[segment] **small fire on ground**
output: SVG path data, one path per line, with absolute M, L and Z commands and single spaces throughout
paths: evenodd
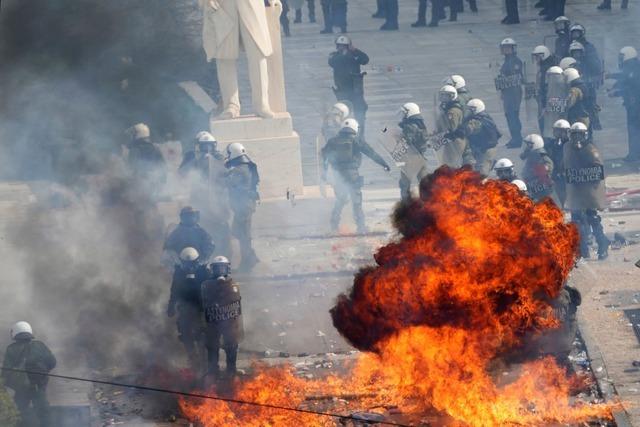
M 559 326 L 550 303 L 559 293 L 576 261 L 578 233 L 572 225 L 564 223 L 562 212 L 550 200 L 535 204 L 512 184 L 494 180 L 484 181 L 480 175 L 466 168 L 454 170 L 443 166 L 421 183 L 419 199 L 398 207 L 394 213 L 394 223 L 400 238 L 378 250 L 375 256 L 376 265 L 362 269 L 356 276 L 350 293 L 339 297 L 331 313 L 335 327 L 355 347 L 364 352 L 346 374 L 329 376 L 320 380 L 309 380 L 295 376 L 292 367 L 257 366 L 256 375 L 248 380 L 235 382 L 233 395 L 235 399 L 293 408 L 308 408 L 308 396 L 353 396 L 338 409 L 344 415 L 361 408 L 395 408 L 403 414 L 421 414 L 437 412 L 457 426 L 551 425 L 558 423 L 580 423 L 596 418 L 611 418 L 612 405 L 606 404 L 574 404 L 570 398 L 572 385 L 576 382 L 551 356 L 525 362 L 518 377 L 506 385 L 498 383 L 492 369 L 496 362 L 523 351 L 525 344 L 543 333 Z M 206 426 L 334 426 L 339 422 L 334 418 L 224 402 L 182 399 L 180 405 L 185 416 Z

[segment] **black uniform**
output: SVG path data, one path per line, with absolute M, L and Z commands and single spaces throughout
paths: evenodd
M 632 161 L 640 160 L 640 61 L 636 58 L 623 62 L 621 72 L 611 76 L 617 80 L 609 96 L 619 97 L 623 97 L 623 104 L 626 110 L 628 137 L 628 154 L 625 160 Z
M 513 54 L 505 55 L 505 60 L 500 70 L 500 76 L 510 81 L 512 86 L 501 91 L 503 106 L 511 137 L 511 141 L 507 144 L 511 147 L 519 147 L 522 143 L 522 125 L 519 117 L 520 109 L 523 93 L 522 87 L 523 75 L 523 63 L 514 52 Z
M 177 265 L 174 271 L 171 288 L 170 297 L 168 305 L 168 313 L 171 318 L 177 307 L 177 317 L 176 321 L 180 341 L 183 343 L 192 366 L 197 369 L 200 358 L 198 344 L 202 343 L 204 326 L 202 314 L 201 293 L 201 283 L 207 279 L 209 275 L 206 266 L 197 264 L 189 265 L 184 264 L 182 265 Z
M 202 212 L 201 224 L 210 232 L 217 247 L 217 253 L 231 259 L 230 234 L 229 221 L 230 217 L 229 204 L 224 177 L 225 171 L 223 156 L 219 151 L 215 150 L 210 155 L 196 156 L 195 151 L 190 151 L 185 154 L 183 161 L 179 168 L 179 173 L 183 176 L 189 175 L 191 179 L 191 185 L 190 204 Z
M 236 372 L 236 365 L 238 346 L 244 335 L 242 317 L 241 298 L 237 284 L 229 277 L 222 276 L 202 282 L 201 291 L 206 324 L 206 346 L 208 353 L 208 373 L 214 375 L 219 374 L 219 352 L 221 345 L 225 352 L 226 358 L 226 371 L 232 374 Z
M 507 16 L 503 19 L 502 23 L 507 24 L 515 24 L 519 23 L 518 0 L 505 0 Z
M 252 246 L 252 238 L 251 234 L 252 222 L 252 217 L 259 199 L 258 186 L 260 180 L 257 165 L 253 162 L 245 154 L 227 162 L 226 166 L 228 170 L 226 178 L 231 209 L 234 215 L 231 232 L 238 239 L 240 246 L 241 257 L 240 270 L 250 271 L 259 261 Z
M 135 179 L 147 186 L 147 188 L 155 192 L 166 183 L 167 175 L 167 166 L 163 156 L 159 149 L 147 138 L 141 138 L 132 141 L 129 145 L 128 164 L 132 174 Z
M 369 63 L 369 57 L 361 50 L 354 48 L 343 54 L 337 51 L 330 54 L 328 62 L 333 71 L 334 85 L 335 85 L 334 92 L 337 100 L 340 101 L 346 100 L 352 104 L 354 117 L 359 123 L 360 135 L 365 136 L 365 123 L 366 113 L 368 106 L 364 98 L 363 74 L 360 67 Z
M 314 23 L 316 22 L 315 11 L 315 0 L 307 0 L 309 21 L 310 23 Z M 298 23 L 302 22 L 302 10 L 303 9 L 299 8 L 295 10 L 295 18 L 294 23 Z
M 289 5 L 287 0 L 282 0 L 282 11 L 280 16 L 279 19 L 281 27 L 285 36 L 286 37 L 290 37 L 290 22 L 288 16 L 290 9 Z
M 384 5 L 385 13 L 385 22 L 380 29 L 383 30 L 398 30 L 398 11 L 399 7 L 398 4 L 398 0 L 384 0 L 385 6 Z
M 342 33 L 347 33 L 347 0 L 321 0 L 321 4 L 324 18 L 324 29 L 321 33 L 333 33 L 333 27 L 339 27 Z
M 213 253 L 215 246 L 210 235 L 201 227 L 197 224 L 193 225 L 188 225 L 180 223 L 169 235 L 165 241 L 163 250 L 172 252 L 177 257 L 184 248 L 193 247 L 198 251 L 201 260 L 206 261 Z
M 364 213 L 362 206 L 362 195 L 363 177 L 358 173 L 362 160 L 362 154 L 364 154 L 380 165 L 388 169 L 386 162 L 362 139 L 355 134 L 342 131 L 335 137 L 330 139 L 322 150 L 323 166 L 323 173 L 325 177 L 329 164 L 337 174 L 336 181 L 333 185 L 336 195 L 336 200 L 331 219 L 332 230 L 338 230 L 342 210 L 350 198 L 353 209 L 353 214 L 359 232 L 366 232 Z
M 36 374 L 26 374 L 6 371 L 2 371 L 2 376 L 5 386 L 11 388 L 15 393 L 14 400 L 23 420 L 24 425 L 30 425 L 35 414 L 40 426 L 50 426 L 49 409 L 49 403 L 47 399 L 47 391 L 48 377 Z M 36 340 L 29 333 L 22 333 L 17 336 L 15 340 L 6 350 L 3 365 L 5 367 L 37 372 L 48 373 L 56 367 L 56 359 L 45 344 Z
M 564 58 L 570 56 L 569 48 L 571 41 L 571 37 L 569 31 L 556 31 L 557 37 L 555 41 L 555 47 L 554 54 L 559 58 Z

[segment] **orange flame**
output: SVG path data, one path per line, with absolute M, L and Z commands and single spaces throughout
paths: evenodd
M 256 377 L 238 385 L 234 398 L 294 408 L 309 407 L 308 396 L 320 394 L 340 396 L 347 394 L 361 397 L 351 401 L 338 401 L 332 410 L 345 415 L 354 410 L 393 405 L 409 415 L 435 410 L 449 417 L 454 425 L 482 426 L 523 425 L 581 422 L 594 417 L 610 417 L 611 405 L 572 405 L 569 400 L 571 381 L 550 357 L 524 364 L 518 380 L 500 387 L 491 375 L 489 366 L 494 360 L 519 349 L 525 335 L 537 334 L 560 325 L 552 312 L 550 302 L 557 296 L 574 264 L 578 243 L 576 227 L 564 223 L 562 212 L 549 200 L 535 204 L 511 184 L 498 181 L 483 181 L 480 175 L 468 169 L 453 170 L 443 167 L 421 182 L 421 198 L 397 208 L 393 218 L 402 238 L 378 250 L 375 258 L 377 265 L 359 271 L 349 295 L 341 295 L 331 313 L 336 328 L 356 347 L 367 352 L 360 357 L 349 374 L 310 381 L 297 378 L 288 367 L 260 368 Z M 235 425 L 250 426 L 317 426 L 336 425 L 334 419 L 312 415 L 212 401 L 202 402 L 183 400 L 180 405 L 186 416 L 209 426 Z

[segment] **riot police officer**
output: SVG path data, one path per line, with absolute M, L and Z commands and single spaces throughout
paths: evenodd
M 519 117 L 520 109 L 523 93 L 522 89 L 523 75 L 523 63 L 518 57 L 516 52 L 517 44 L 512 38 L 506 38 L 500 44 L 500 49 L 505 58 L 504 62 L 500 70 L 500 74 L 496 81 L 496 86 L 500 93 L 503 104 L 504 110 L 510 133 L 511 139 L 507 144 L 507 148 L 519 148 L 522 144 L 522 134 L 521 136 L 522 125 Z
M 239 270 L 244 271 L 251 271 L 259 261 L 252 245 L 252 217 L 259 199 L 258 187 L 260 180 L 257 165 L 250 159 L 244 146 L 239 143 L 231 143 L 227 148 L 227 161 L 225 165 L 227 169 L 226 180 L 231 209 L 233 213 L 232 234 L 239 240 L 241 259 Z
M 545 139 L 545 149 L 551 158 L 555 167 L 552 174 L 554 189 L 561 207 L 563 207 L 566 199 L 566 186 L 564 174 L 564 162 L 563 158 L 564 152 L 564 145 L 569 142 L 569 136 L 570 126 L 569 122 L 563 119 L 558 119 L 553 125 L 553 138 Z
M 544 140 L 540 135 L 532 134 L 526 137 L 524 141 L 525 145 L 520 157 L 525 161 L 522 171 L 522 178 L 526 183 L 529 195 L 534 201 L 538 201 L 553 194 L 553 183 L 552 176 L 554 167 L 553 162 L 547 153 L 544 147 Z
M 493 167 L 493 171 L 494 170 L 498 179 L 503 181 L 512 182 L 518 179 L 518 177 L 515 171 L 513 162 L 507 158 L 502 158 L 497 160 Z
M 133 177 L 144 189 L 156 194 L 166 182 L 167 176 L 167 167 L 163 156 L 159 149 L 151 142 L 149 128 L 146 124 L 140 123 L 127 130 L 131 135 L 131 141 L 128 145 L 129 151 L 127 161 L 130 170 Z
M 35 340 L 31 325 L 23 320 L 14 324 L 11 330 L 11 338 L 13 342 L 7 347 L 2 366 L 6 368 L 29 371 L 30 373 L 15 372 L 7 370 L 2 371 L 3 384 L 14 391 L 14 401 L 20 413 L 23 425 L 33 425 L 34 416 L 38 421 L 36 425 L 47 427 L 51 425 L 47 393 L 48 377 L 41 374 L 47 374 L 56 367 L 56 359 L 50 350 L 43 342 Z
M 194 372 L 199 372 L 202 359 L 203 325 L 202 308 L 200 290 L 200 284 L 208 278 L 208 272 L 205 264 L 201 262 L 200 255 L 194 247 L 187 247 L 181 251 L 179 258 L 180 262 L 175 267 L 171 287 L 170 296 L 167 308 L 167 314 L 171 319 L 177 313 L 176 323 L 180 340 L 185 348 L 190 364 Z
M 337 135 L 342 127 L 342 123 L 349 117 L 350 111 L 349 107 L 346 104 L 339 102 L 334 104 L 324 117 L 321 133 L 325 141 L 327 141 Z
M 179 255 L 185 248 L 190 247 L 195 248 L 199 254 L 199 258 L 205 263 L 213 253 L 215 246 L 209 233 L 198 224 L 200 216 L 199 212 L 190 206 L 186 206 L 180 210 L 180 223 L 167 237 L 164 244 L 164 257 L 167 267 L 172 268 L 179 263 Z
M 624 161 L 634 162 L 640 160 L 640 62 L 636 49 L 630 46 L 626 46 L 621 49 L 619 53 L 619 64 L 620 72 L 606 76 L 617 80 L 613 87 L 609 92 L 609 96 L 614 97 L 622 97 L 624 106 L 626 111 L 628 138 L 628 154 L 625 158 Z
M 590 91 L 581 78 L 580 73 L 575 69 L 569 68 L 563 71 L 566 81 L 569 86 L 569 90 L 567 100 L 567 118 L 570 123 L 581 122 L 590 129 L 591 119 L 590 112 L 593 107 L 593 101 L 590 97 Z
M 542 135 L 546 142 L 554 139 L 554 131 L 553 124 L 562 119 L 566 119 L 567 115 L 567 101 L 569 88 L 567 84 L 561 68 L 557 66 L 553 66 L 548 69 L 546 73 L 546 103 L 543 114 L 543 130 Z
M 511 184 L 515 185 L 522 193 L 528 194 L 528 189 L 525 182 L 519 179 L 514 179 L 516 180 L 511 181 Z
M 562 58 L 569 56 L 569 46 L 571 42 L 570 27 L 570 20 L 565 16 L 558 16 L 554 21 L 554 27 L 557 37 L 555 41 L 555 47 L 554 52 L 557 57 Z
M 187 178 L 190 185 L 190 203 L 201 212 L 201 221 L 203 225 L 211 234 L 217 245 L 217 253 L 231 257 L 229 220 L 230 216 L 228 197 L 224 180 L 225 171 L 223 154 L 218 150 L 218 143 L 211 133 L 204 131 L 197 134 L 194 150 L 186 152 L 179 168 L 180 175 Z
M 561 59 L 558 65 L 563 71 L 567 69 L 568 68 L 577 68 L 578 64 L 574 57 L 568 56 Z
M 580 255 L 587 260 L 590 256 L 589 245 L 589 235 L 593 233 L 598 247 L 597 252 L 599 261 L 608 258 L 609 239 L 605 236 L 598 211 L 606 208 L 603 160 L 588 135 L 588 129 L 583 123 L 577 122 L 571 126 L 569 143 L 564 145 L 564 163 L 566 182 L 566 208 L 571 211 L 572 221 L 577 225 L 580 232 Z
M 584 47 L 584 59 L 576 59 L 583 64 L 582 65 L 581 70 L 587 83 L 593 86 L 595 90 L 598 86 L 599 87 L 602 76 L 602 64 L 598 53 L 594 45 L 586 39 L 586 29 L 580 24 L 575 24 L 570 27 L 571 40 L 574 42 L 578 42 Z
M 448 77 L 443 81 L 443 85 L 449 85 L 453 86 L 456 90 L 458 95 L 458 102 L 462 105 L 464 114 L 466 117 L 467 113 L 467 105 L 470 100 L 473 99 L 466 85 L 465 79 L 460 75 L 452 75 Z
M 338 101 L 348 101 L 351 105 L 353 109 L 353 116 L 359 124 L 361 137 L 365 138 L 365 123 L 366 113 L 368 106 L 364 98 L 364 86 L 363 81 L 365 73 L 361 72 L 361 66 L 369 63 L 369 58 L 366 53 L 354 47 L 350 39 L 346 36 L 342 35 L 336 39 L 336 51 L 330 54 L 328 63 L 333 70 L 334 86 L 334 93 Z
M 554 55 L 550 51 L 545 45 L 540 45 L 535 47 L 532 53 L 532 63 L 537 64 L 536 83 L 536 95 L 538 110 L 538 119 L 540 132 L 544 134 L 544 114 L 547 104 L 547 99 L 548 85 L 546 77 L 547 77 L 547 71 L 552 67 L 557 65 L 559 59 Z
M 419 157 L 423 167 L 418 169 L 416 176 L 408 176 L 404 169 L 401 170 L 399 184 L 402 200 L 408 200 L 411 195 L 411 184 L 413 180 L 417 180 L 417 184 L 428 174 L 426 162 L 423 158 L 428 147 L 426 126 L 418 105 L 414 103 L 407 103 L 402 106 L 401 111 L 402 119 L 399 125 L 402 132 L 402 140 L 413 148 Z
M 485 110 L 485 105 L 483 101 L 479 99 L 471 99 L 467 104 L 469 115 L 465 120 L 462 126 L 475 160 L 475 169 L 482 174 L 486 176 L 490 173 L 496 153 L 496 148 L 501 135 L 493 119 Z
M 226 374 L 232 376 L 236 374 L 236 364 L 239 343 L 244 335 L 242 317 L 241 298 L 238 286 L 230 275 L 230 264 L 227 258 L 220 256 L 214 259 L 210 266 L 211 275 L 209 279 L 203 282 L 201 286 L 201 297 L 206 322 L 205 343 L 207 351 L 208 369 L 207 374 L 216 378 L 220 376 L 219 357 L 220 348 L 224 348 L 226 359 Z
M 367 233 L 362 203 L 362 195 L 363 177 L 358 173 L 362 160 L 362 153 L 381 166 L 388 172 L 390 168 L 383 158 L 372 149 L 363 139 L 358 137 L 359 126 L 355 119 L 348 119 L 343 122 L 342 129 L 336 137 L 330 139 L 322 150 L 323 168 L 322 179 L 326 181 L 326 175 L 329 165 L 335 171 L 333 185 L 336 196 L 336 201 L 331 217 L 331 226 L 333 231 L 338 230 L 341 214 L 344 207 L 351 198 L 354 218 L 359 233 Z
M 458 168 L 466 164 L 473 165 L 475 161 L 474 157 L 464 133 L 463 125 L 464 115 L 463 108 L 458 99 L 458 94 L 456 89 L 450 85 L 445 85 L 440 90 L 438 96 L 440 103 L 436 125 L 438 133 L 440 137 L 433 146 L 437 153 L 442 163 L 454 168 Z

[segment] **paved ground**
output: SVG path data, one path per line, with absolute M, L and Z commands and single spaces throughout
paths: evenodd
M 243 344 L 244 355 L 318 353 L 338 352 L 350 349 L 334 332 L 327 312 L 336 296 L 349 287 L 356 267 L 371 262 L 374 249 L 390 238 L 388 214 L 398 196 L 395 173 L 388 175 L 367 160 L 364 169 L 368 185 L 365 194 L 365 208 L 372 233 L 365 238 L 347 235 L 352 226 L 347 225 L 342 236 L 326 236 L 331 202 L 319 198 L 266 204 L 259 208 L 255 223 L 257 252 L 263 261 L 253 277 L 240 277 L 243 289 L 247 338 Z M 366 96 L 370 105 L 367 138 L 376 146 L 376 130 L 397 123 L 397 111 L 403 102 L 414 101 L 421 105 L 429 122 L 433 123 L 434 95 L 446 75 L 456 73 L 464 75 L 473 94 L 484 99 L 502 130 L 507 128 L 493 85 L 496 63 L 499 59 L 497 44 L 508 35 L 520 42 L 520 56 L 528 61 L 531 49 L 553 33 L 551 24 L 536 20 L 536 10 L 531 7 L 534 1 L 520 1 L 522 25 L 506 27 L 498 23 L 503 14 L 501 0 L 480 0 L 478 14 L 463 13 L 456 24 L 445 22 L 437 29 L 411 29 L 408 24 L 414 20 L 417 1 L 401 0 L 400 19 L 401 31 L 388 33 L 376 31 L 381 22 L 370 18 L 374 5 L 373 0 L 350 0 L 349 5 L 350 34 L 355 44 L 371 56 L 366 83 Z M 612 252 L 611 260 L 581 265 L 571 279 L 583 290 L 584 303 L 580 313 L 580 322 L 603 361 L 603 370 L 624 399 L 632 403 L 630 411 L 634 424 L 640 405 L 640 371 L 630 363 L 640 359 L 638 343 L 622 310 L 640 307 L 640 270 L 632 266 L 640 256 L 639 245 Z M 293 36 L 284 42 L 288 101 L 296 129 L 302 135 L 305 183 L 315 185 L 315 136 L 318 132 L 323 111 L 334 102 L 326 59 L 333 47 L 333 37 L 319 34 L 320 24 L 292 24 Z M 618 47 L 638 41 L 640 27 L 636 24 L 640 8 L 633 1 L 628 12 L 599 13 L 595 11 L 596 1 L 569 1 L 566 14 L 587 26 L 589 36 L 603 52 L 607 70 L 614 70 Z M 608 179 L 611 189 L 640 189 L 640 178 L 637 167 L 622 166 L 616 159 L 626 155 L 624 116 L 619 100 L 610 100 L 601 95 L 603 131 L 596 136 L 608 164 L 608 174 L 621 176 Z M 611 235 L 616 231 L 640 240 L 640 213 L 627 211 L 605 214 L 606 232 Z M 534 104 L 522 110 L 526 133 L 536 131 Z M 499 155 L 517 158 L 517 152 L 500 147 Z M 22 190 L 18 193 L 22 204 L 29 200 L 29 195 Z M 7 196 L 7 207 L 18 197 Z

